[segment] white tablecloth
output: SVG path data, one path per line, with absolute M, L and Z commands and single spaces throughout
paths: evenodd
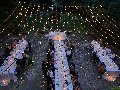
M 55 63 L 54 66 L 56 68 L 55 71 L 55 90 L 73 90 L 73 85 L 72 84 L 70 72 L 66 56 L 65 47 L 64 42 L 62 41 L 54 41 L 55 54 L 54 52 L 55 55 L 54 56 Z M 67 84 L 65 83 L 67 80 Z
M 13 50 L 13 51 L 10 52 L 11 55 L 6 58 L 6 59 L 0 68 L 0 77 L 1 75 L 0 80 L 1 84 L 0 85 L 4 84 L 8 84 L 11 79 L 15 81 L 17 81 L 17 79 L 14 74 L 15 74 L 16 66 L 17 66 L 16 63 L 16 59 L 22 59 L 23 58 L 22 53 L 24 53 L 24 51 L 27 45 L 28 44 L 26 40 L 21 41 L 23 40 L 19 41 L 19 42 Z M 7 80 L 9 81 L 5 83 L 4 82 L 5 78 Z

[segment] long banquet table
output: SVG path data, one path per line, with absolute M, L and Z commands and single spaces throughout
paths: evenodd
M 15 83 L 17 81 L 17 77 L 15 75 L 16 68 L 17 64 L 16 63 L 16 59 L 22 59 L 23 58 L 22 54 L 23 54 L 25 49 L 26 49 L 27 44 L 28 44 L 26 40 L 22 39 L 24 40 L 19 40 L 18 44 L 16 46 L 10 53 L 10 54 L 6 59 L 0 68 L 0 86 L 4 86 L 9 84 L 8 83 L 11 81 L 9 80 L 13 80 Z
M 53 40 L 54 42 L 54 46 L 55 50 L 54 55 L 55 64 L 54 62 L 55 72 L 55 90 L 73 90 L 73 86 L 72 82 L 69 68 L 66 55 L 65 48 L 64 40 L 66 39 L 66 35 L 65 32 L 49 32 L 48 37 L 48 38 Z
M 99 43 L 94 40 L 90 43 L 93 45 L 93 52 L 95 52 L 97 56 L 98 56 L 100 61 L 103 62 L 104 62 L 104 63 L 106 67 L 106 71 L 103 75 L 103 78 L 109 81 L 113 81 L 117 79 L 115 78 L 118 77 L 120 73 L 119 67 L 118 67 L 112 59 L 113 58 L 112 54 L 110 55 L 109 56 L 104 48 L 103 50 L 103 46 L 102 48 Z
M 71 77 L 69 68 L 66 55 L 65 49 L 65 45 L 63 41 L 54 41 L 55 54 L 54 57 L 55 62 L 54 67 L 56 68 L 55 71 L 55 90 L 73 90 L 73 87 Z

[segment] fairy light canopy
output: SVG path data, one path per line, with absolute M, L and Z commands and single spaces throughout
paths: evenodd
M 53 33 L 55 31 L 59 31 L 57 30 L 63 31 L 81 33 L 87 35 L 92 35 L 98 38 L 100 39 L 98 40 L 103 40 L 106 45 L 110 45 L 120 48 L 120 33 L 119 28 L 120 28 L 119 24 L 116 20 L 112 19 L 110 15 L 105 11 L 107 10 L 103 8 L 105 7 L 101 4 L 94 6 L 86 5 L 79 4 L 79 5 L 75 3 L 77 0 L 74 2 L 71 0 L 71 4 L 62 3 L 69 0 L 61 0 L 64 1 L 62 2 L 56 2 L 57 0 L 52 1 L 54 2 L 49 5 L 45 3 L 40 4 L 34 3 L 27 4 L 29 2 L 19 1 L 16 6 L 12 12 L 6 19 L 1 22 L 0 23 L 0 34 L 1 36 L 4 35 L 7 37 L 12 37 L 12 35 L 19 35 L 19 36 L 23 35 L 27 36 L 26 35 L 38 33 L 42 31 L 47 32 Z M 52 34 L 51 39 L 56 40 L 62 40 L 66 39 L 66 35 L 59 34 L 55 36 L 53 35 Z M 106 78 L 111 81 L 115 81 L 115 78 L 111 78 L 108 74 Z M 48 2 L 45 0 L 38 0 Z M 88 55 L 91 53 L 87 53 Z M 38 43 L 41 44 L 41 42 Z M 81 68 L 83 68 L 82 65 Z M 56 3 L 55 5 L 53 4 Z M 44 79 L 44 74 L 43 77 Z
M 75 2 L 69 5 L 64 6 L 64 4 L 62 3 L 66 1 L 67 0 L 62 0 L 64 1 L 57 4 L 56 8 L 51 10 L 47 4 L 38 4 L 34 3 L 29 5 L 28 3 L 26 6 L 26 2 L 19 1 L 12 13 L 2 22 L 0 24 L 0 30 L 1 28 L 0 34 L 3 35 L 3 33 L 8 35 L 6 36 L 10 36 L 15 33 L 19 35 L 23 35 L 21 34 L 23 33 L 29 34 L 42 31 L 53 31 L 57 29 L 61 29 L 63 31 L 79 32 L 86 33 L 84 34 L 92 33 L 96 36 L 106 41 L 106 44 L 110 43 L 113 45 L 118 47 L 120 42 L 120 37 L 119 26 L 116 21 L 111 18 L 106 12 L 103 6 L 101 5 L 94 6 L 92 7 L 90 6 L 76 5 Z M 56 0 L 54 0 L 54 3 L 56 3 Z M 62 5 L 63 4 L 62 8 L 60 5 Z

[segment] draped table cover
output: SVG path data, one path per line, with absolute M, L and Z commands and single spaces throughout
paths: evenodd
M 64 42 L 62 41 L 54 41 L 55 54 L 54 57 L 55 62 L 54 67 L 56 68 L 55 71 L 55 89 L 58 90 L 73 90 L 73 87 L 71 77 L 69 68 L 66 55 Z
M 55 50 L 54 55 L 55 64 L 54 62 L 55 72 L 55 90 L 73 90 L 73 86 L 72 82 L 69 68 L 66 55 L 65 48 L 64 40 L 66 39 L 66 35 L 65 32 L 49 32 L 48 37 L 48 38 L 53 40 L 54 42 L 54 46 Z
M 10 56 L 8 56 L 0 68 L 0 86 L 4 86 L 9 84 L 8 83 L 11 81 L 9 80 L 13 80 L 15 83 L 17 81 L 17 77 L 15 76 L 15 72 L 17 64 L 16 63 L 16 59 L 22 59 L 23 58 L 22 54 L 23 54 L 25 49 L 26 49 L 27 44 L 28 44 L 26 40 L 19 40 L 19 41 L 15 48 L 10 52 Z

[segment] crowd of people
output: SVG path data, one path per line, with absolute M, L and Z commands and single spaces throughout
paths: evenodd
M 70 68 L 70 72 L 73 84 L 74 90 L 81 90 L 80 83 L 78 81 L 78 72 L 75 71 L 76 66 L 75 65 L 73 62 L 71 62 L 69 68 Z
M 54 61 L 55 63 L 54 56 L 54 52 L 55 50 L 54 45 L 54 41 L 50 39 L 49 38 L 49 42 L 48 45 L 49 43 L 49 48 L 47 50 L 47 60 L 43 61 L 42 66 L 42 70 L 44 75 L 47 79 L 47 87 L 48 85 L 47 90 L 55 90 L 55 72 Z M 73 84 L 74 90 L 82 90 L 80 88 L 80 84 L 78 82 L 78 77 L 76 72 L 75 71 L 75 64 L 72 62 L 71 64 L 72 54 L 74 50 L 74 47 L 70 41 L 66 40 L 64 41 L 65 45 L 65 48 L 67 60 L 69 64 L 70 72 L 72 79 L 71 77 Z
M 81 90 L 80 83 L 78 81 L 78 72 L 76 72 L 76 68 L 75 70 L 76 66 L 72 61 L 72 55 L 74 51 L 74 45 L 72 44 L 73 43 L 68 40 L 65 41 L 65 47 L 66 45 L 65 49 L 66 47 L 66 52 L 67 60 L 69 65 L 70 71 L 71 76 L 73 85 L 73 90 Z
M 32 60 L 31 51 L 31 46 L 28 44 L 23 54 L 22 53 L 23 58 L 21 59 L 17 59 L 16 63 L 17 65 L 16 72 L 17 72 L 16 76 L 19 77 L 20 75 L 24 70 L 25 69 L 30 65 L 32 64 Z
M 55 75 L 54 70 L 55 72 L 54 63 L 54 43 L 53 45 L 52 40 L 49 40 L 49 46 L 47 50 L 47 60 L 43 61 L 42 66 L 42 70 L 44 75 L 47 79 L 47 87 L 48 85 L 47 90 L 55 90 L 54 80 L 55 76 L 54 78 Z
M 16 65 L 17 63 L 16 72 L 16 76 L 19 77 L 23 70 L 24 69 L 29 65 L 32 64 L 32 60 L 31 51 L 31 44 L 29 41 L 26 48 L 24 51 L 24 53 L 22 53 L 22 57 L 24 58 L 20 59 L 17 59 L 16 57 Z M 0 56 L 0 66 L 2 66 L 2 65 L 6 59 L 7 57 L 11 55 L 10 52 L 14 50 L 12 49 L 15 49 L 17 44 L 19 44 L 19 40 L 18 39 L 14 39 L 13 41 L 8 44 L 4 51 Z M 8 67 L 9 68 L 11 65 Z
M 4 51 L 0 56 L 0 67 L 2 65 L 4 61 L 7 57 L 8 55 L 9 57 L 10 52 L 15 48 L 18 42 L 18 39 L 14 39 L 13 41 L 8 44 Z

